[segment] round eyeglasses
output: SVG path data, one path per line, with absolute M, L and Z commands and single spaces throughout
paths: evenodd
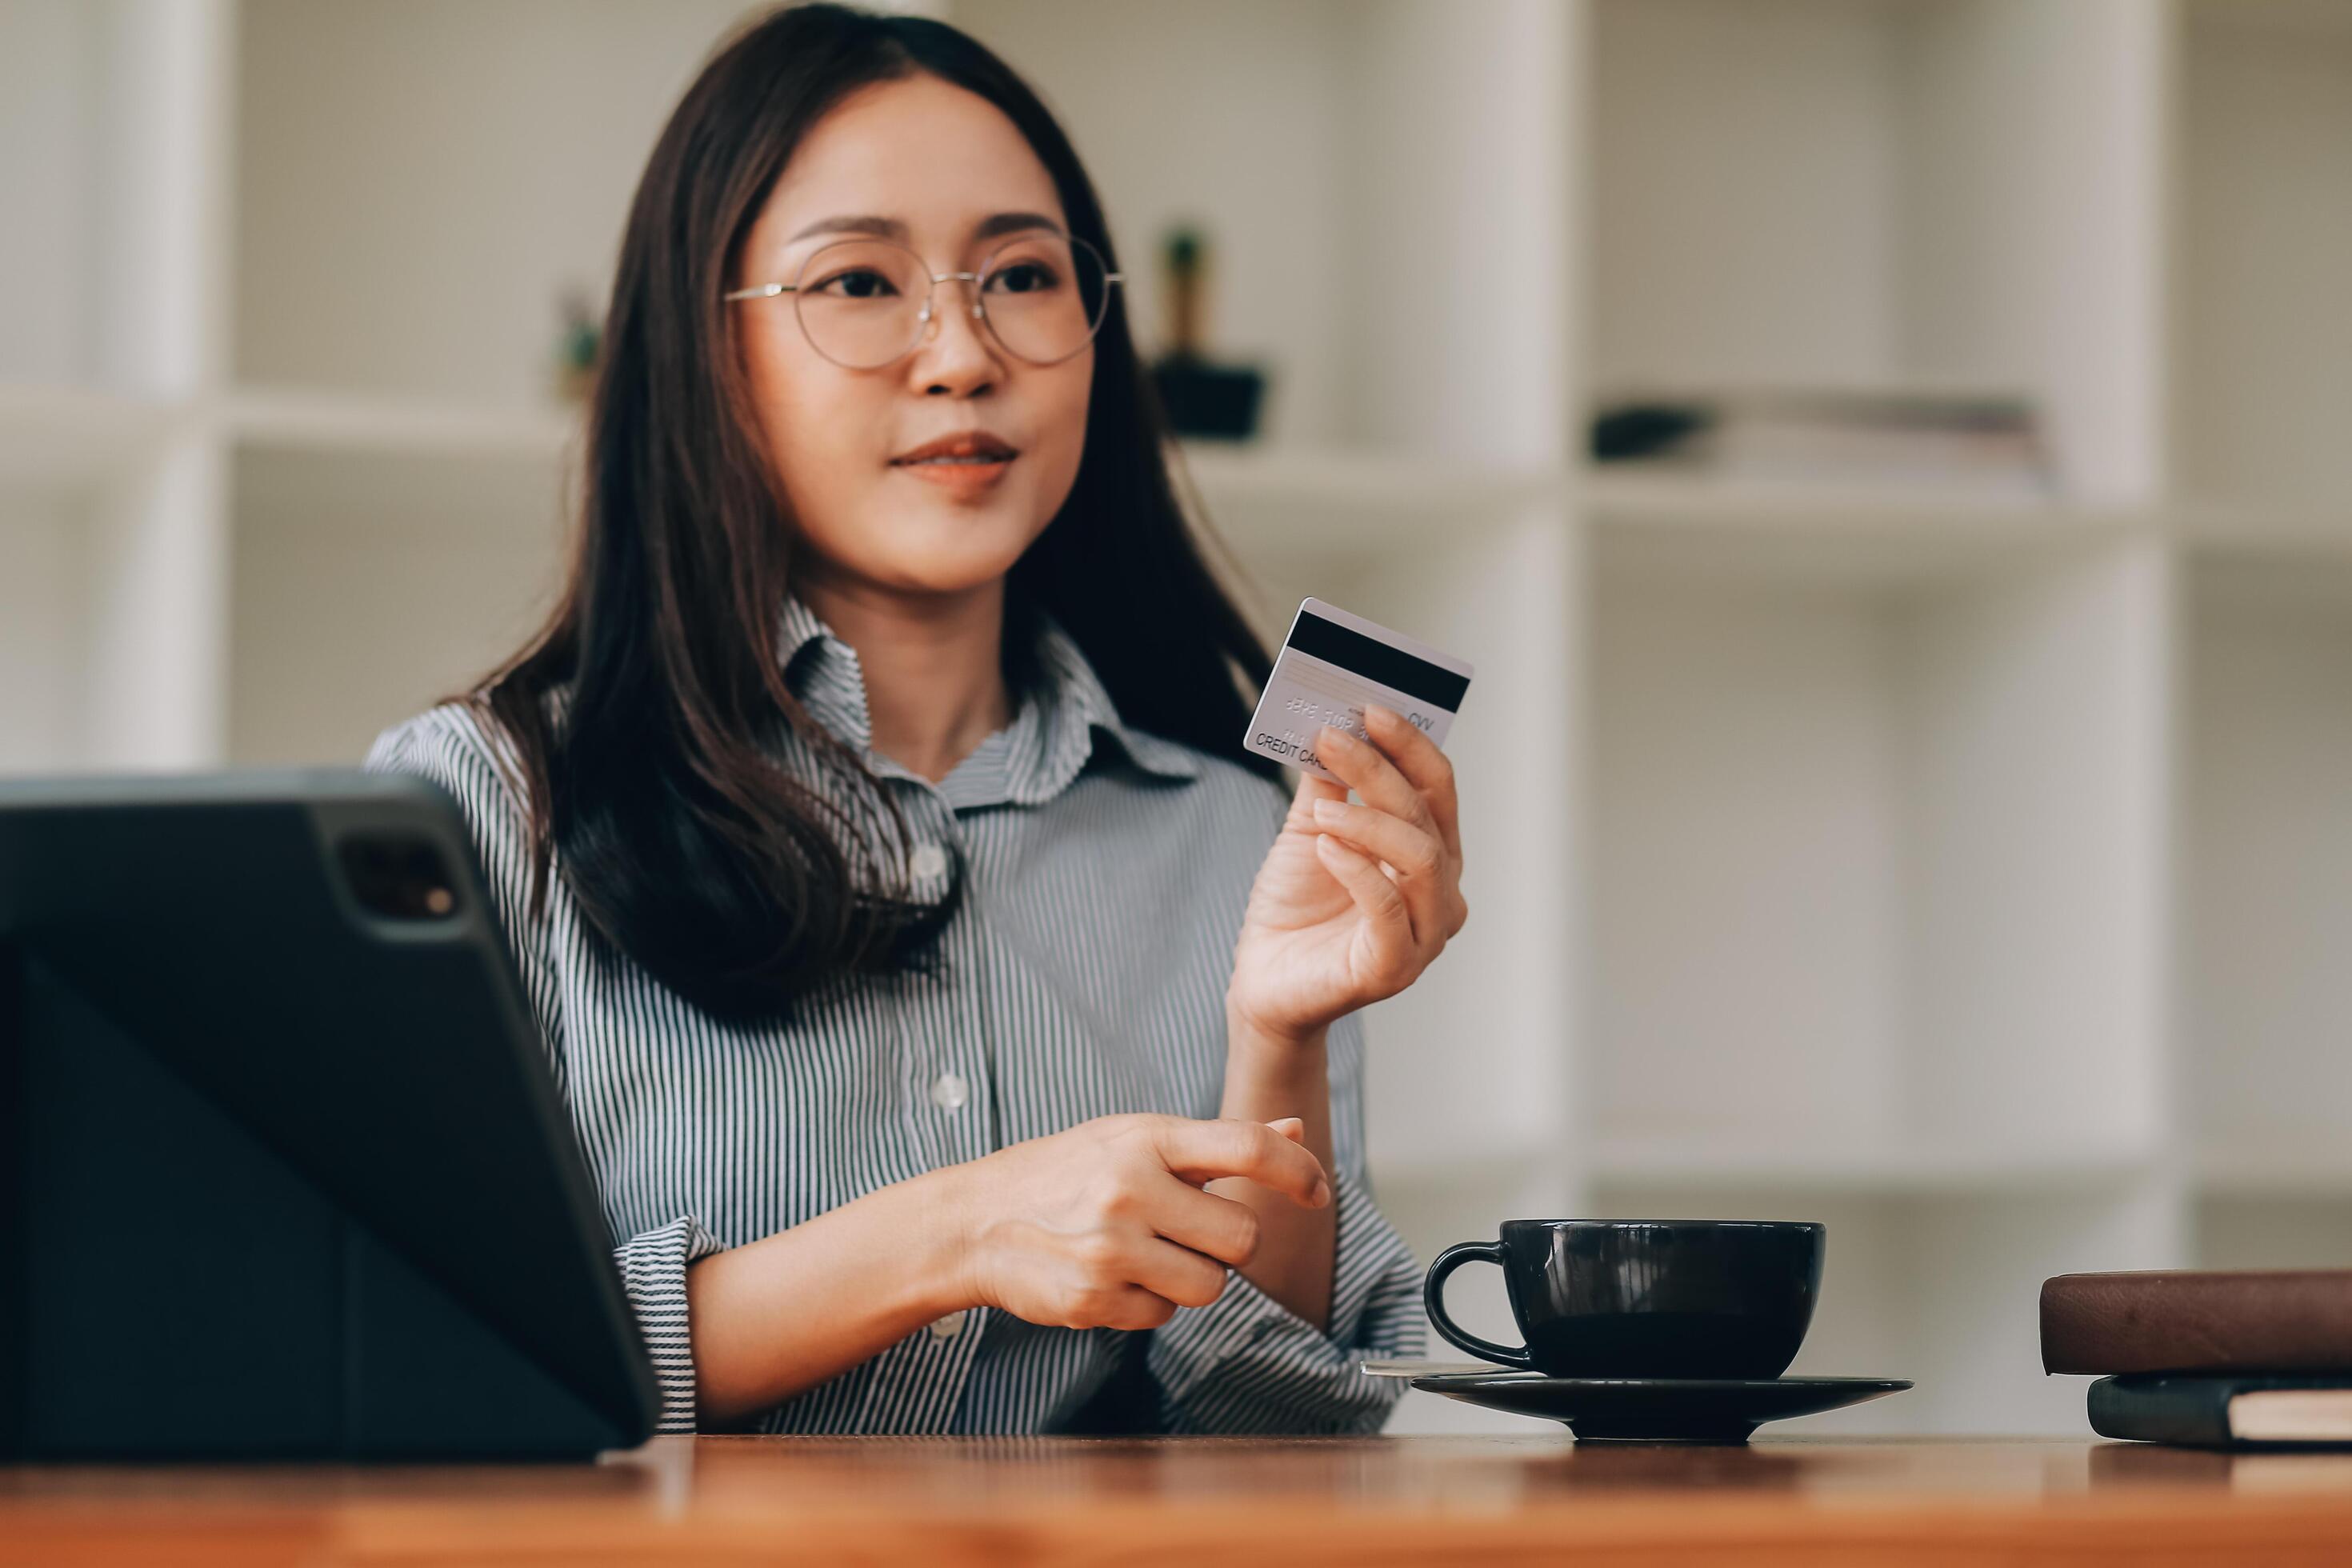
M 990 253 L 977 272 L 932 273 L 916 251 L 888 240 L 856 238 L 829 243 L 806 258 L 792 283 L 773 283 L 729 291 L 729 301 L 792 295 L 802 331 L 819 355 L 847 369 L 875 369 L 890 363 L 915 349 L 932 319 L 934 285 L 959 280 L 973 284 L 971 313 L 1008 353 L 1033 364 L 1051 366 L 1084 351 L 1107 315 L 1110 285 L 1122 281 L 1090 244 L 1074 237 L 1043 229 L 1014 237 Z

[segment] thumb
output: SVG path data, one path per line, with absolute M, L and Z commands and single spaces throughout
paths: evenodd
M 1265 1123 L 1273 1131 L 1297 1143 L 1304 1143 L 1304 1121 L 1297 1117 L 1283 1117 Z

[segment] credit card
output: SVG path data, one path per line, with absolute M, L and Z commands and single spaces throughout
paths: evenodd
M 1328 779 L 1337 778 L 1315 758 L 1312 747 L 1317 731 L 1325 723 L 1366 739 L 1362 714 L 1368 702 L 1399 712 L 1442 748 L 1474 672 L 1472 664 L 1312 597 L 1302 601 L 1264 689 L 1243 744 L 1246 749 Z

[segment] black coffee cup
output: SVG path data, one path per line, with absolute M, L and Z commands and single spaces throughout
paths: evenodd
M 1558 1377 L 1616 1379 L 1772 1379 L 1786 1372 L 1807 1331 L 1819 1289 L 1826 1238 L 1823 1225 L 1804 1222 L 1515 1220 L 1503 1223 L 1498 1242 L 1457 1243 L 1439 1254 L 1424 1279 L 1424 1301 L 1429 1319 L 1448 1342 L 1480 1358 Z M 1472 1260 L 1499 1265 L 1525 1348 L 1498 1345 L 1461 1330 L 1444 1312 L 1442 1286 L 1454 1269 Z

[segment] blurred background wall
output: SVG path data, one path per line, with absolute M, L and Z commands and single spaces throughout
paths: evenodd
M 1310 592 L 1474 658 L 1481 674 L 1457 731 L 1475 919 L 1442 966 L 1371 1021 L 1375 1182 L 1423 1257 L 1511 1215 L 1771 1215 L 1831 1223 L 1826 1298 L 1800 1371 L 1916 1378 L 1917 1393 L 1809 1424 L 1817 1430 L 2079 1431 L 2081 1385 L 2039 1373 L 2034 1291 L 2052 1271 L 2352 1258 L 2352 4 L 2285 0 L 935 0 L 1028 75 L 1065 118 L 1105 197 L 1146 347 L 1171 349 L 1162 256 L 1179 228 L 1205 246 L 1203 356 L 1264 392 L 1247 436 L 1186 440 L 1181 456 L 1271 638 Z M 379 729 L 468 680 L 528 631 L 552 588 L 578 434 L 563 389 L 567 294 L 600 301 L 627 194 L 670 102 L 742 7 L 731 0 L 0 0 L 0 770 L 352 762 Z M 1507 1338 L 1497 1287 L 1473 1270 L 1456 1290 L 1473 1326 Z M 1401 1427 L 1508 1424 L 1415 1395 Z

